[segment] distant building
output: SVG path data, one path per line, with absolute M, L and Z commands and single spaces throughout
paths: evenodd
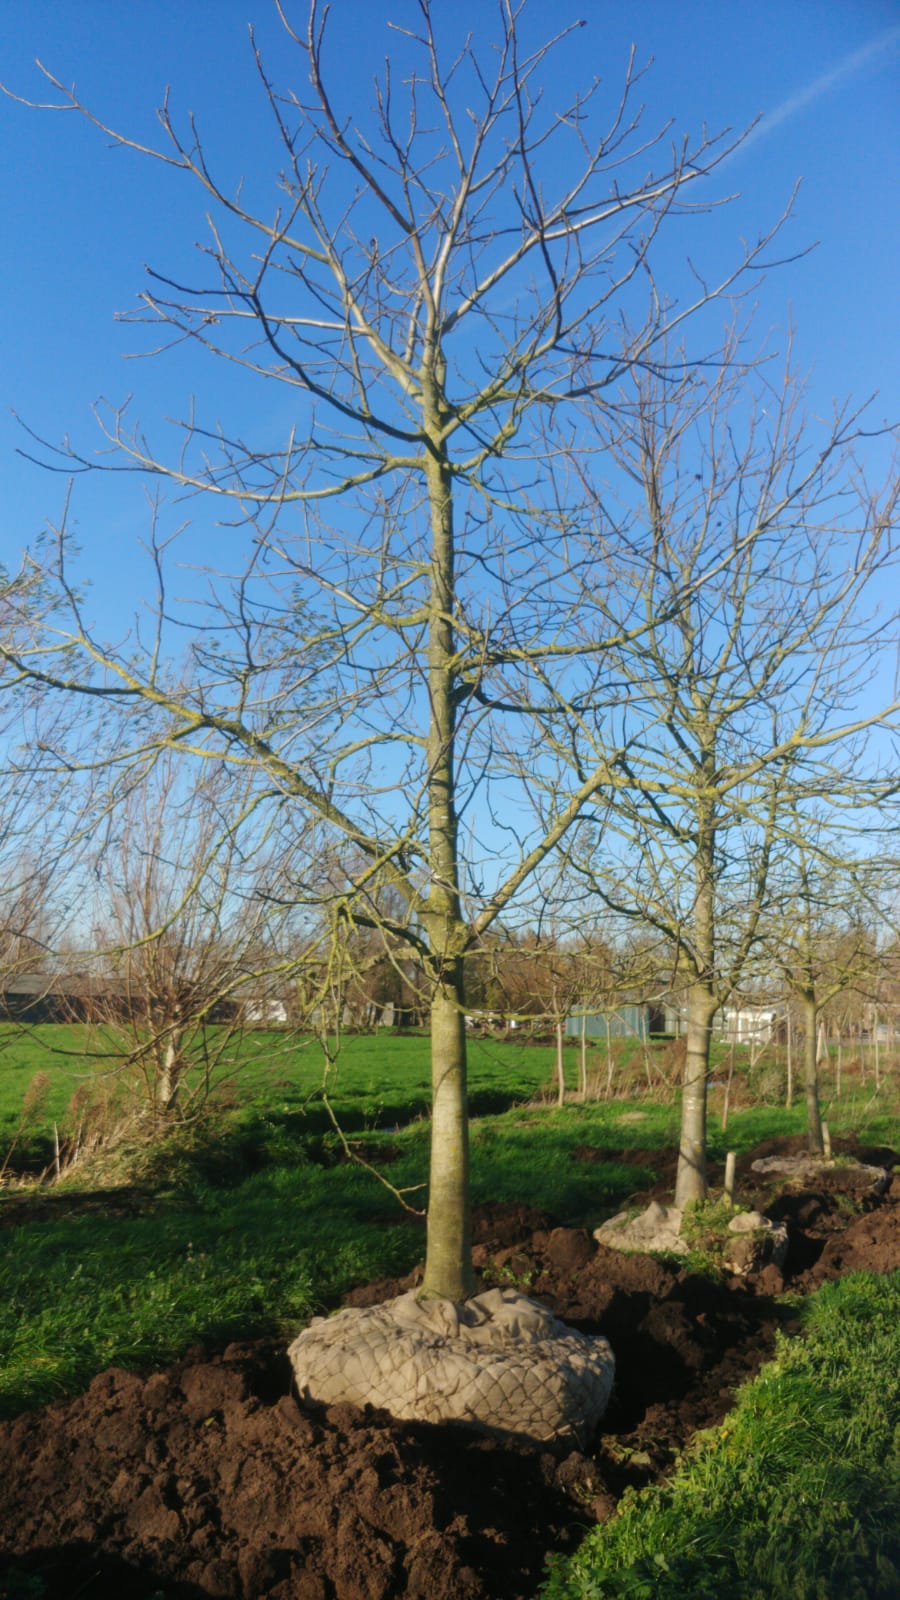
M 719 1015 L 719 1019 L 714 1031 L 720 1042 L 741 1045 L 763 1045 L 774 1039 L 777 1017 L 776 1012 L 770 1008 L 758 1007 L 725 1007 Z
M 108 1011 L 111 1005 L 121 1009 L 125 1006 L 122 986 L 109 982 L 103 985 L 97 984 L 84 974 L 74 974 L 64 977 L 38 973 L 18 973 L 0 977 L 0 1018 L 33 1024 L 44 1023 L 75 1023 L 95 1020 L 101 1007 Z
M 646 1042 L 653 1036 L 678 1036 L 683 1030 L 683 1013 L 673 1005 L 663 1003 L 654 1005 L 646 1004 L 628 1004 L 606 1010 L 599 1010 L 593 1007 L 575 1008 L 567 1015 L 565 1027 L 567 1037 L 606 1040 L 607 1036 L 616 1039 L 635 1038 Z
M 269 1027 L 286 1025 L 289 1019 L 288 1007 L 282 999 L 268 997 L 262 997 L 248 1000 L 243 1004 L 243 1019 L 249 1027 Z

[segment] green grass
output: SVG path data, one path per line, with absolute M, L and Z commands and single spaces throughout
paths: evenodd
M 107 1364 L 146 1368 L 172 1358 L 197 1339 L 219 1346 L 229 1338 L 301 1326 L 352 1283 L 388 1272 L 408 1269 L 422 1251 L 418 1230 L 403 1223 L 400 1211 L 386 1206 L 374 1182 L 358 1167 L 328 1169 L 307 1158 L 298 1147 L 294 1161 L 269 1167 L 225 1186 L 203 1179 L 183 1154 L 179 1170 L 160 1173 L 136 1215 L 109 1215 L 118 1201 L 114 1190 L 85 1211 L 79 1191 L 58 1190 L 43 1220 L 2 1230 L 0 1241 L 0 1414 L 11 1415 L 25 1406 L 78 1390 Z
M 28 1157 L 33 1168 L 49 1161 L 54 1122 L 64 1138 L 73 1120 L 67 1108 L 79 1087 L 116 1082 L 116 1038 L 98 1029 L 49 1024 L 25 1029 L 0 1024 L 0 1165 L 18 1129 L 29 1088 L 38 1073 L 46 1078 L 46 1092 L 19 1135 L 17 1158 Z M 385 1129 L 427 1114 L 430 1101 L 429 1042 L 424 1035 L 396 1035 L 384 1029 L 373 1034 L 345 1036 L 326 1085 L 344 1129 L 354 1133 L 377 1127 Z M 223 1106 L 254 1107 L 279 1114 L 302 1111 L 309 1132 L 323 1132 L 331 1125 L 322 1103 L 324 1058 L 316 1040 L 278 1032 L 252 1031 L 235 1038 L 217 1072 L 213 1100 Z M 520 1039 L 472 1038 L 468 1040 L 470 1100 L 473 1116 L 492 1114 L 554 1088 L 555 1050 L 551 1044 L 533 1044 Z M 897 1125 L 888 1107 L 873 1100 L 871 1088 L 849 1079 L 842 1099 L 833 1102 L 826 1084 L 822 1106 L 834 1132 L 856 1127 L 862 1116 L 868 1121 L 873 1139 L 891 1142 Z M 629 1081 L 644 1086 L 640 1050 L 634 1041 L 616 1041 L 616 1084 Z M 579 1046 L 574 1040 L 566 1048 L 566 1073 L 571 1091 L 577 1087 Z M 605 1045 L 588 1050 L 588 1072 L 605 1080 Z M 715 1147 L 722 1090 L 711 1092 L 710 1136 Z M 779 1108 L 768 1104 L 757 1113 L 768 1134 L 774 1131 L 771 1120 Z M 727 1047 L 715 1045 L 712 1070 L 720 1072 L 727 1059 Z M 652 1058 L 666 1069 L 666 1045 L 653 1045 Z M 796 1107 L 787 1124 L 792 1131 L 802 1128 L 802 1107 Z M 733 1107 L 729 1121 L 733 1128 L 738 1114 Z M 739 1077 L 750 1069 L 739 1061 Z
M 146 1367 L 167 1361 L 196 1339 L 219 1346 L 229 1338 L 273 1331 L 295 1331 L 354 1284 L 410 1269 L 424 1254 L 424 1229 L 368 1171 L 342 1160 L 338 1136 L 313 1129 L 302 1109 L 259 1108 L 251 1103 L 198 1126 L 182 1129 L 157 1146 L 136 1146 L 127 1158 L 130 1184 L 122 1185 L 124 1157 L 120 1157 L 116 1183 L 98 1191 L 96 1172 L 73 1175 L 38 1195 L 7 1193 L 8 1225 L 0 1229 L 0 1412 L 3 1416 L 77 1390 L 107 1364 Z M 673 1137 L 672 1107 L 647 1107 L 639 1123 L 619 1122 L 624 1104 L 528 1108 L 472 1120 L 472 1181 L 474 1201 L 526 1201 L 568 1221 L 598 1221 L 630 1196 L 641 1175 L 616 1160 L 590 1164 L 571 1159 L 577 1144 L 594 1143 L 614 1151 L 640 1145 L 665 1150 Z M 394 1134 L 378 1128 L 353 1139 L 397 1189 L 413 1188 L 409 1202 L 424 1205 L 429 1125 L 415 1119 Z M 13 1227 L 16 1206 L 25 1204 L 30 1218 Z
M 424 1229 L 368 1171 L 341 1160 L 337 1135 L 312 1131 L 303 1110 L 260 1110 L 251 1105 L 129 1153 L 130 1182 L 98 1190 L 78 1173 L 36 1196 L 8 1194 L 9 1223 L 0 1230 L 0 1415 L 76 1391 L 107 1364 L 146 1367 L 167 1361 L 196 1339 L 219 1346 L 229 1338 L 273 1331 L 295 1331 L 354 1284 L 407 1270 L 424 1255 Z M 524 1199 L 562 1216 L 598 1217 L 621 1202 L 637 1181 L 634 1169 L 613 1162 L 594 1165 L 568 1160 L 574 1145 L 593 1139 L 614 1148 L 650 1139 L 662 1147 L 671 1137 L 671 1110 L 658 1111 L 637 1126 L 618 1124 L 619 1106 L 549 1111 L 522 1109 L 472 1122 L 474 1200 Z M 427 1176 L 429 1125 L 415 1120 L 388 1138 L 381 1128 L 354 1139 L 398 1189 L 424 1184 Z M 31 1218 L 13 1226 L 15 1206 L 28 1204 Z M 408 1199 L 423 1205 L 424 1191 L 415 1190 Z
M 900 1596 L 900 1272 L 883 1278 L 860 1274 L 822 1288 L 806 1306 L 806 1338 L 780 1342 L 777 1357 L 742 1392 L 723 1426 L 699 1438 L 665 1486 L 626 1494 L 613 1521 L 591 1533 L 571 1560 L 553 1562 L 543 1600 L 719 1600 L 872 1600 Z
M 322 1062 L 317 1049 L 279 1035 L 252 1034 L 238 1075 L 208 1117 L 155 1144 L 136 1142 L 36 1193 L 0 1189 L 0 1325 L 0 1414 L 77 1391 L 108 1363 L 144 1368 L 172 1359 L 197 1339 L 219 1347 L 231 1337 L 295 1330 L 356 1283 L 409 1270 L 424 1254 L 423 1228 L 371 1174 L 346 1162 L 321 1100 Z M 616 1152 L 638 1147 L 670 1154 L 677 1137 L 677 1104 L 651 1101 L 568 1103 L 562 1108 L 523 1102 L 551 1080 L 553 1047 L 472 1040 L 473 1108 L 472 1131 L 473 1201 L 527 1201 L 568 1222 L 595 1225 L 656 1177 L 616 1160 Z M 358 1148 L 415 1204 L 425 1206 L 428 1159 L 428 1050 L 424 1038 L 377 1035 L 348 1038 L 329 1087 L 341 1123 Z M 73 1073 L 89 1066 L 58 1050 L 78 1050 L 84 1034 L 47 1027 L 13 1041 L 0 1057 L 6 1116 L 19 1116 L 10 1082 L 19 1072 L 21 1086 L 43 1061 L 64 1106 Z M 721 1160 L 726 1148 L 747 1149 L 763 1137 L 802 1130 L 804 1109 L 733 1112 L 725 1138 L 711 1119 L 710 1154 Z M 603 1146 L 610 1154 L 604 1162 L 584 1162 L 573 1155 L 578 1145 Z
M 427 1113 L 430 1102 L 429 1040 L 423 1035 L 394 1035 L 388 1032 L 346 1036 L 326 1080 L 324 1056 L 315 1038 L 253 1030 L 236 1039 L 215 1073 L 214 1098 L 220 1105 L 256 1106 L 281 1112 L 304 1110 L 310 1131 L 323 1131 L 331 1125 L 320 1101 L 324 1083 L 347 1131 L 390 1127 Z M 63 1136 L 72 1120 L 68 1109 L 74 1093 L 85 1086 L 116 1082 L 116 1037 L 96 1029 L 50 1024 L 27 1029 L 0 1024 L 0 1164 L 19 1127 L 29 1088 L 38 1074 L 47 1079 L 45 1092 L 19 1137 L 19 1153 L 31 1151 L 35 1160 L 48 1159 L 54 1122 Z M 470 1105 L 474 1115 L 496 1112 L 549 1086 L 556 1056 L 552 1046 L 474 1037 L 469 1042 Z M 567 1052 L 572 1085 L 577 1075 L 573 1048 Z

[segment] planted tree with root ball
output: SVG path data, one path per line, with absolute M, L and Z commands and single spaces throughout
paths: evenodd
M 259 175 L 220 174 L 197 126 L 163 103 L 161 144 L 154 148 L 113 129 L 54 78 L 56 101 L 86 116 L 112 143 L 194 182 L 210 220 L 195 282 L 153 271 L 130 321 L 149 324 L 153 348 L 184 342 L 244 374 L 247 404 L 272 413 L 272 391 L 292 420 L 264 443 L 199 400 L 159 443 L 122 409 L 100 409 L 101 454 L 63 445 L 56 467 L 131 470 L 157 486 L 157 511 L 149 546 L 159 581 L 159 634 L 115 643 L 91 627 L 69 575 L 65 518 L 58 530 L 56 634 L 40 628 L 14 659 L 40 685 L 120 713 L 117 758 L 122 765 L 130 718 L 136 760 L 154 746 L 251 769 L 270 804 L 298 807 L 344 843 L 353 866 L 327 904 L 337 923 L 375 924 L 411 947 L 425 976 L 430 1013 L 433 1109 L 425 1294 L 461 1301 L 471 1293 L 464 973 L 467 953 L 528 886 L 589 801 L 610 789 L 618 752 L 604 745 L 580 774 L 560 769 L 555 787 L 530 782 L 545 767 L 544 724 L 576 703 L 582 716 L 606 702 L 608 646 L 621 638 L 618 621 L 586 637 L 577 620 L 594 547 L 548 485 L 561 438 L 580 428 L 584 399 L 609 395 L 631 365 L 652 365 L 665 376 L 665 337 L 753 273 L 772 235 L 737 250 L 732 271 L 714 284 L 694 279 L 691 300 L 671 305 L 655 278 L 657 243 L 671 219 L 708 204 L 702 180 L 730 153 L 728 140 L 682 140 L 639 126 L 633 62 L 612 102 L 596 82 L 552 108 L 541 99 L 541 75 L 551 52 L 579 53 L 580 23 L 526 48 L 522 7 L 500 5 L 492 45 L 477 49 L 424 0 L 415 27 L 391 33 L 391 54 L 364 108 L 345 93 L 324 10 L 314 0 L 304 24 L 279 6 L 285 41 L 277 82 L 258 51 L 255 65 L 279 149 L 269 199 Z M 228 551 L 203 606 L 170 600 L 163 577 L 179 554 L 211 566 L 202 531 L 171 522 L 166 493 L 210 506 L 227 529 Z M 166 654 L 173 614 L 191 635 L 189 670 Z M 635 331 L 623 346 L 610 335 L 624 309 Z M 685 589 L 702 586 L 707 568 L 701 551 Z M 381 910 L 388 888 L 405 908 L 393 919 Z
M 740 372 L 727 345 L 718 366 L 703 373 L 686 370 L 677 384 L 640 369 L 624 378 L 618 406 L 595 408 L 610 473 L 608 486 L 585 482 L 586 496 L 594 495 L 597 540 L 617 535 L 617 582 L 586 588 L 576 615 L 583 644 L 618 633 L 623 644 L 610 647 L 624 702 L 615 715 L 580 714 L 565 748 L 551 721 L 546 734 L 578 780 L 616 739 L 622 747 L 613 813 L 590 801 L 563 848 L 563 868 L 571 884 L 580 882 L 590 914 L 601 904 L 658 934 L 672 953 L 674 979 L 684 995 L 687 1037 L 675 1203 L 686 1205 L 706 1198 L 706 1112 L 713 1019 L 744 979 L 769 929 L 779 888 L 777 866 L 802 814 L 816 803 L 849 824 L 896 789 L 886 741 L 871 743 L 874 730 L 895 725 L 898 705 L 880 702 L 871 686 L 894 639 L 897 611 L 891 596 L 898 480 L 869 484 L 857 454 L 868 424 L 848 406 L 823 426 L 806 421 L 802 386 L 787 365 L 761 361 L 753 373 Z

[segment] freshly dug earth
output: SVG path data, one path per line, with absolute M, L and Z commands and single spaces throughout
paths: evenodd
M 521 1440 L 481 1437 L 461 1425 L 398 1424 L 384 1413 L 344 1406 L 303 1411 L 292 1396 L 286 1355 L 270 1341 L 230 1346 L 220 1355 L 194 1351 L 177 1366 L 145 1378 L 113 1369 L 100 1375 L 83 1397 L 0 1427 L 0 1597 L 18 1600 L 233 1597 L 237 1600 L 512 1600 L 537 1593 L 548 1551 L 571 1550 L 591 1523 L 609 1517 L 622 1490 L 662 1476 L 695 1430 L 715 1424 L 729 1409 L 735 1387 L 756 1371 L 791 1314 L 773 1298 L 787 1285 L 807 1291 L 850 1270 L 890 1270 L 900 1265 L 900 1207 L 892 1189 L 879 1198 L 840 1168 L 819 1176 L 814 1189 L 754 1176 L 752 1159 L 802 1148 L 801 1141 L 771 1141 L 739 1162 L 739 1198 L 788 1223 L 792 1241 L 783 1274 L 770 1265 L 751 1277 L 716 1282 L 669 1262 L 622 1254 L 597 1245 L 586 1230 L 556 1226 L 552 1218 L 524 1207 L 484 1207 L 476 1220 L 476 1261 L 486 1283 L 517 1284 L 583 1332 L 607 1335 L 618 1358 L 615 1397 L 589 1453 L 557 1454 Z M 416 1275 L 355 1290 L 348 1303 L 373 1304 L 415 1284 Z M 894 1152 L 852 1148 L 853 1155 L 893 1167 Z M 586 1146 L 575 1159 L 600 1160 L 601 1153 Z M 646 1152 L 643 1162 L 659 1171 L 659 1152 Z

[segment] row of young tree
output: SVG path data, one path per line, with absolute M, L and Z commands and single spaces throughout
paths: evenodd
M 213 154 L 163 106 L 161 145 L 152 149 L 109 127 L 54 79 L 55 95 L 118 145 L 196 182 L 211 220 L 198 281 L 187 286 L 154 269 L 131 322 L 149 325 L 151 348 L 183 343 L 244 375 L 247 403 L 229 425 L 192 403 L 183 420 L 145 432 L 124 409 L 100 409 L 101 453 L 47 443 L 39 453 L 58 469 L 136 472 L 152 486 L 149 567 L 157 592 L 155 620 L 121 638 L 92 622 L 73 555 L 67 517 L 2 587 L 2 688 L 14 716 L 35 719 L 29 738 L 7 745 L 10 779 L 34 792 L 73 885 L 80 844 L 102 835 L 107 905 L 120 908 L 120 950 L 151 952 L 198 906 L 218 951 L 225 927 L 257 927 L 266 975 L 294 960 L 292 980 L 310 1015 L 340 989 L 368 937 L 371 957 L 416 978 L 431 1032 L 433 1095 L 425 1293 L 461 1300 L 471 1292 L 465 1015 L 487 952 L 537 926 L 578 932 L 606 911 L 667 949 L 688 1013 L 677 1201 L 705 1196 L 705 1116 L 713 1015 L 745 983 L 777 926 L 782 958 L 821 1005 L 819 920 L 848 874 L 883 939 L 885 908 L 864 843 L 895 790 L 884 751 L 897 705 L 876 696 L 882 645 L 888 640 L 897 477 L 872 485 L 868 415 L 844 405 L 828 419 L 808 417 L 791 358 L 756 336 L 745 305 L 779 228 L 743 247 L 715 279 L 692 269 L 671 294 L 659 277 L 663 245 L 692 214 L 716 204 L 715 176 L 735 142 L 706 136 L 679 144 L 641 128 L 631 68 L 605 118 L 598 84 L 550 109 L 539 90 L 549 52 L 572 50 L 571 30 L 526 50 L 519 9 L 500 7 L 494 51 L 446 44 L 427 0 L 397 45 L 403 68 L 382 78 L 370 115 L 344 106 L 324 13 L 314 0 L 302 27 L 285 11 L 284 84 L 256 57 L 280 155 L 271 194 L 216 175 Z M 186 816 L 181 846 L 135 818 L 177 762 L 186 808 L 205 795 L 211 810 Z M 170 568 L 199 551 L 210 581 L 204 598 L 171 599 Z M 282 438 L 258 439 L 254 410 L 262 389 L 280 391 L 290 421 Z M 145 905 L 123 874 L 129 845 L 168 872 Z M 194 526 L 180 519 L 185 497 L 199 508 Z
M 280 849 L 274 859 L 261 840 L 245 852 L 222 827 L 240 808 L 226 769 L 202 787 L 184 789 L 182 765 L 169 757 L 122 803 L 102 841 L 85 825 L 83 857 L 75 868 L 70 852 L 59 884 L 42 858 L 19 854 L 20 883 L 13 887 L 8 856 L 0 951 L 0 1014 L 30 1023 L 49 1020 L 93 1024 L 89 1054 L 145 1086 L 145 1103 L 156 1116 L 189 1113 L 205 1103 L 211 1088 L 239 1058 L 238 1041 L 243 1030 L 281 1027 L 339 1037 L 342 1032 L 427 1025 L 430 979 L 420 956 L 385 926 L 393 898 L 388 890 L 379 897 L 380 925 L 361 928 L 347 921 L 338 936 L 308 883 L 302 905 L 286 889 L 290 869 Z M 826 1040 L 874 1039 L 900 1019 L 900 944 L 889 935 L 888 875 L 870 861 L 812 881 L 808 856 L 801 851 L 792 880 L 772 877 L 753 950 L 736 989 L 722 990 L 715 1031 L 763 1047 L 779 1036 L 787 1043 L 788 1097 L 795 1084 L 793 1044 L 811 1042 L 804 1062 L 811 1144 L 822 1148 L 817 1075 Z M 681 1035 L 687 1026 L 690 977 L 676 943 L 609 913 L 577 927 L 494 928 L 465 957 L 466 1026 L 496 1036 L 516 1030 L 531 1038 L 609 1038 L 625 1029 L 646 1043 L 651 1033 Z M 566 1085 L 563 1062 L 557 1061 L 560 1098 Z M 77 892 L 80 940 L 70 905 Z M 606 1093 L 611 1091 L 612 1060 L 608 1049 Z M 588 1087 L 582 1049 L 582 1093 Z

